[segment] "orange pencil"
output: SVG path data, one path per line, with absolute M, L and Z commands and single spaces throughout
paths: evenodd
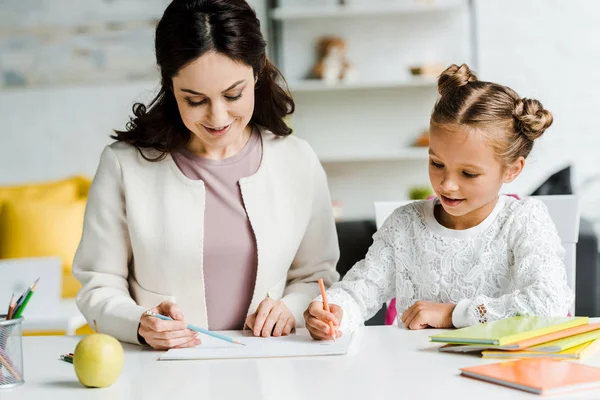
M 320 277 L 319 280 L 318 280 L 323 301 L 323 307 L 325 311 L 330 312 L 330 308 L 327 300 L 326 293 L 323 280 Z M 334 342 L 336 339 L 336 331 L 334 325 L 332 321 L 329 321 L 330 333 Z
M 14 293 L 13 293 L 10 300 L 8 305 L 8 309 L 6 314 L 6 318 L 7 320 L 11 318 L 10 317 L 12 306 L 14 299 Z
M 14 295 L 13 293 L 13 298 L 11 298 L 11 304 L 9 305 L 9 309 L 7 317 L 8 320 L 12 319 L 16 306 L 16 302 L 14 299 Z

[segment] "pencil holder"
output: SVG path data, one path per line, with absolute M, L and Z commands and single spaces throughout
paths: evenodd
M 18 386 L 24 384 L 22 341 L 22 324 L 23 318 L 19 318 L 7 320 L 5 315 L 0 314 L 0 390 Z

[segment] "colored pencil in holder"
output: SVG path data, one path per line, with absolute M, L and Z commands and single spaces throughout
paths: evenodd
M 23 299 L 21 304 L 17 306 L 16 310 L 14 312 L 14 316 L 12 316 L 16 319 L 21 317 L 27 305 L 34 293 L 39 279 L 39 277 L 28 290 L 25 295 Z

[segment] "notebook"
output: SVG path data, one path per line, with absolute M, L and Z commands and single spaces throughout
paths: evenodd
M 246 345 L 244 346 L 227 342 L 204 335 L 200 335 L 203 344 L 192 348 L 182 349 L 171 349 L 160 356 L 158 360 L 196 360 L 219 359 L 262 358 L 289 357 L 315 356 L 343 355 L 348 353 L 350 345 L 356 333 L 346 333 L 335 341 L 316 341 L 311 338 L 307 329 L 302 328 L 287 336 L 265 338 L 250 336 L 238 336 L 234 338 Z
M 552 353 L 558 352 L 569 349 L 594 340 L 600 338 L 600 330 L 596 330 L 594 331 L 588 332 L 573 336 L 560 339 L 545 343 L 535 346 L 530 347 L 529 350 Z
M 548 358 L 532 358 L 477 366 L 461 369 L 461 375 L 541 395 L 559 394 L 586 389 L 600 388 L 600 368 L 590 366 L 578 363 L 566 362 Z
M 527 349 L 537 345 L 549 343 L 561 339 L 573 337 L 582 334 L 593 331 L 600 330 L 600 323 L 586 324 L 536 337 L 501 346 L 485 345 L 475 345 L 447 344 L 437 349 L 441 352 L 459 353 L 478 352 L 485 350 L 493 350 L 514 351 Z M 582 340 L 578 343 L 573 344 L 573 346 L 588 341 L 593 340 L 594 336 L 586 340 Z M 567 350 L 566 346 L 559 349 L 553 349 L 553 351 Z M 568 339 L 565 343 L 572 343 Z
M 547 357 L 559 359 L 582 360 L 594 353 L 600 348 L 600 339 L 596 339 L 564 350 L 553 353 L 542 352 L 531 349 L 516 351 L 500 351 L 486 350 L 482 352 L 482 357 L 488 359 L 511 359 L 543 357 Z
M 0 304 L 3 308 L 0 313 L 5 315 L 6 311 L 4 307 L 8 304 L 12 294 L 15 293 L 15 301 L 36 279 L 41 278 L 36 288 L 35 295 L 28 304 L 23 317 L 46 315 L 50 315 L 57 312 L 61 301 L 62 279 L 62 267 L 61 259 L 57 257 L 36 257 L 34 258 L 26 258 L 4 259 L 0 260 Z
M 430 336 L 430 340 L 434 342 L 440 342 L 462 344 L 496 345 L 500 346 L 570 328 L 581 325 L 588 324 L 590 318 L 586 317 L 567 317 L 518 316 L 496 321 L 470 326 L 465 328 L 447 331 L 436 335 Z

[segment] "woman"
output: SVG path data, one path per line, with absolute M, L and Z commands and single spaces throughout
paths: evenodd
M 312 298 L 319 294 L 318 277 L 330 284 L 339 279 L 335 267 L 339 254 L 334 221 L 325 174 L 314 152 L 304 141 L 292 136 L 283 118 L 294 111 L 294 102 L 278 84 L 283 78 L 265 56 L 265 44 L 254 10 L 243 0 L 175 0 L 168 6 L 156 29 L 155 47 L 162 87 L 147 109 L 143 104 L 134 105 L 134 114 L 125 131 L 115 131 L 116 142 L 105 148 L 89 195 L 82 239 L 74 260 L 74 274 L 83 284 L 76 300 L 81 311 L 98 330 L 127 342 L 147 344 L 156 349 L 196 346 L 200 343 L 195 333 L 185 328 L 186 322 L 218 330 L 249 328 L 257 336 L 284 335 L 303 322 L 302 313 Z M 143 314 L 147 309 L 173 317 L 174 321 L 165 321 Z

